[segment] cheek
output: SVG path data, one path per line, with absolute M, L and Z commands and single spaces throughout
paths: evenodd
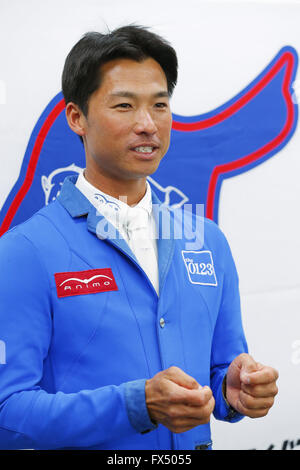
M 162 124 L 160 128 L 161 138 L 163 138 L 165 141 L 166 145 L 169 145 L 171 134 L 172 125 L 172 121 L 168 122 L 166 122 Z
M 125 115 L 117 116 L 113 116 L 109 118 L 106 119 L 103 124 L 102 131 L 103 134 L 113 136 L 117 138 L 128 135 L 128 134 L 131 130 L 131 122 L 129 118 L 124 114 Z
M 164 135 L 169 136 L 171 132 L 172 124 L 172 115 L 171 113 L 169 114 L 164 116 L 158 121 L 158 125 L 163 133 Z
M 90 121 L 89 129 L 93 135 L 93 139 L 103 140 L 116 139 L 129 132 L 130 127 L 130 123 L 128 119 L 124 116 L 112 115 L 108 113 L 104 115 L 98 115 L 95 113 L 94 119 Z M 112 144 L 118 142 L 111 142 Z

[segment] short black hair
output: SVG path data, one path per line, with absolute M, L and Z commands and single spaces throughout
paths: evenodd
M 79 106 L 86 117 L 88 113 L 88 101 L 93 92 L 97 90 L 101 84 L 101 78 L 100 67 L 111 60 L 122 58 L 132 59 L 140 63 L 147 58 L 152 58 L 158 62 L 162 68 L 166 77 L 169 96 L 171 96 L 177 81 L 177 76 L 178 64 L 176 52 L 167 40 L 152 32 L 148 31 L 147 27 L 136 25 L 128 25 L 116 29 L 111 32 L 104 34 L 97 32 L 88 32 L 73 46 L 66 59 L 62 75 L 62 90 L 66 104 L 69 102 L 73 102 Z

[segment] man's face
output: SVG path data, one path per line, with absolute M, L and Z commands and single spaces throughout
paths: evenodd
M 101 85 L 91 96 L 88 103 L 88 114 L 84 124 L 84 138 L 87 157 L 87 166 L 91 162 L 103 176 L 120 181 L 137 179 L 152 174 L 157 168 L 162 158 L 169 148 L 172 119 L 167 88 L 167 83 L 165 75 L 159 64 L 153 58 L 147 58 L 142 63 L 129 59 L 117 59 L 104 64 L 101 68 Z

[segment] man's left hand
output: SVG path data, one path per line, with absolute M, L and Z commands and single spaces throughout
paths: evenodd
M 236 357 L 230 365 L 227 372 L 226 385 L 226 399 L 235 410 L 244 415 L 254 418 L 265 416 L 273 405 L 275 396 L 279 392 L 275 382 L 278 378 L 278 372 L 274 369 L 256 362 L 249 354 L 243 353 Z

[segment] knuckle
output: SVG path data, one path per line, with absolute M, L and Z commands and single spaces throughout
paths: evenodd
M 205 404 L 205 400 L 203 396 L 201 395 L 197 397 L 197 405 L 199 406 L 203 406 Z
M 171 420 L 172 420 L 172 421 L 173 426 L 175 422 L 179 415 L 177 408 L 178 407 L 171 406 L 170 408 L 169 406 L 168 415 Z
M 211 414 L 213 410 L 214 409 L 210 406 L 212 405 L 207 405 L 207 406 L 203 408 L 202 416 L 201 419 L 201 423 L 203 424 L 207 424 L 210 420 Z
M 172 390 L 168 390 L 167 397 L 169 402 L 172 403 L 177 403 L 178 401 L 178 397 L 177 393 Z
M 247 386 L 242 389 L 245 393 L 246 395 L 250 395 L 255 398 L 259 398 L 261 396 L 262 392 L 262 390 L 260 386 L 258 385 L 254 385 L 252 386 Z
M 211 399 L 212 395 L 213 396 L 211 388 L 207 386 L 206 389 L 206 396 L 207 400 Z
M 242 353 L 238 356 L 241 358 L 245 358 L 249 357 L 249 354 L 245 353 Z
M 173 420 L 171 423 L 171 429 L 174 433 L 178 433 L 182 432 L 182 427 L 181 423 L 177 420 Z
M 267 378 L 270 382 L 275 380 L 275 375 L 273 369 L 269 368 L 267 368 L 266 371 L 266 376 Z
M 274 401 L 274 397 L 270 397 L 269 400 L 268 406 L 270 409 L 273 405 L 275 400 Z
M 215 401 L 214 398 L 210 398 L 208 402 L 205 405 L 203 409 L 205 413 L 211 414 L 211 413 L 213 410 L 215 405 Z
M 274 369 L 270 367 L 267 370 L 267 376 L 270 382 L 276 382 L 276 381 L 278 378 L 278 372 Z
M 213 400 L 214 400 L 211 389 L 207 388 L 199 397 L 199 403 L 201 406 L 205 406 L 208 404 Z
M 208 424 L 210 421 L 210 413 L 205 413 L 207 414 L 204 414 L 201 420 L 201 424 Z
M 263 410 L 259 413 L 259 417 L 263 417 L 267 415 L 269 411 L 269 408 Z
M 269 411 L 269 408 L 264 408 L 266 409 L 252 410 L 248 415 L 251 419 L 259 418 L 263 417 L 267 415 Z
M 171 429 L 173 433 L 179 433 L 183 432 L 182 427 L 180 426 L 172 426 L 172 429 Z
M 190 381 L 191 386 L 195 388 L 198 386 L 198 382 L 193 378 L 191 378 Z
M 244 407 L 248 408 L 252 408 L 255 402 L 255 398 L 247 394 L 243 394 L 240 399 Z
M 165 378 L 165 376 L 164 371 L 161 371 L 157 373 L 153 378 L 149 380 L 149 382 L 154 381 L 156 381 L 156 383 L 163 383 L 163 382 Z

